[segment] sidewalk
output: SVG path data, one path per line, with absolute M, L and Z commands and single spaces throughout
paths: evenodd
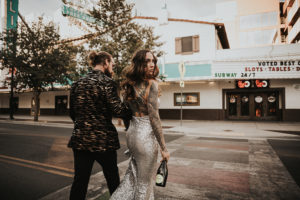
M 183 120 L 181 127 L 180 124 L 180 120 L 162 120 L 162 125 L 164 129 L 166 134 L 170 133 L 174 134 L 178 133 L 190 136 L 215 137 L 228 138 L 254 138 L 258 139 L 273 138 L 292 138 L 296 135 L 290 135 L 279 133 L 273 131 L 300 131 L 300 122 L 272 122 L 260 121 L 256 122 L 250 121 L 216 121 L 194 120 Z M 39 122 L 33 122 L 33 116 L 27 115 L 14 115 L 14 120 L 10 120 L 8 114 L 0 114 L 0 121 L 3 121 L 11 123 L 26 124 L 46 126 L 64 126 L 73 127 L 73 123 L 69 116 L 63 116 L 45 115 L 39 116 Z M 123 126 L 119 127 L 118 124 L 117 119 L 113 119 L 113 123 L 119 128 L 123 129 Z
M 295 140 L 300 141 L 300 136 L 293 134 L 285 134 L 274 131 L 281 131 L 300 132 L 300 123 L 286 122 L 251 122 L 229 121 L 206 121 L 184 120 L 182 127 L 179 120 L 162 120 L 165 134 L 178 134 L 183 136 L 166 144 L 171 154 L 171 158 L 168 164 L 169 174 L 166 188 L 155 187 L 155 199 L 184 199 L 188 200 L 195 199 L 228 199 L 233 200 L 238 199 L 300 199 L 300 189 L 295 182 L 273 149 L 266 139 Z M 68 117 L 42 116 L 40 118 L 41 122 L 31 122 L 29 116 L 15 116 L 16 120 L 12 122 L 4 119 L 6 116 L 0 115 L 0 121 L 11 123 L 31 123 L 46 126 L 51 125 L 72 126 L 71 121 Z M 107 193 L 106 184 L 102 172 L 99 172 L 91 177 L 87 199 L 107 199 Z M 43 200 L 62 199 L 68 199 L 70 185 L 43 198 Z M 128 160 L 119 164 L 120 174 L 122 178 L 128 166 Z M 124 127 L 116 127 L 120 130 Z M 114 123 L 118 122 L 114 119 Z

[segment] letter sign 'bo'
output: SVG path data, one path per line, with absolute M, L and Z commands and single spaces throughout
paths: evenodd
M 252 83 L 248 80 L 240 80 L 236 81 L 236 87 L 239 88 L 250 88 L 251 84 Z
M 268 88 L 269 86 L 269 80 L 255 80 L 255 87 L 258 88 Z
M 8 30 L 11 29 L 15 29 L 17 28 L 18 12 L 18 0 L 8 0 L 6 1 L 7 9 L 7 16 L 6 27 Z

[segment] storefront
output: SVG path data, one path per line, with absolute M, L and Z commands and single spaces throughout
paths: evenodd
M 224 119 L 235 120 L 262 120 L 273 121 L 284 120 L 300 121 L 300 103 L 295 100 L 300 98 L 300 93 L 299 89 L 300 85 L 300 60 L 284 60 L 259 60 L 231 61 L 215 62 L 213 66 L 213 75 L 215 79 L 226 81 L 231 83 L 230 87 L 222 87 L 223 101 L 223 107 Z
M 250 90 L 236 89 L 227 89 L 223 90 L 226 100 L 226 108 L 227 108 L 225 113 L 226 119 L 232 119 L 237 120 L 235 119 L 246 120 L 269 120 L 273 121 L 282 119 L 282 110 L 284 102 L 284 88 L 273 88 L 271 89 L 254 89 Z

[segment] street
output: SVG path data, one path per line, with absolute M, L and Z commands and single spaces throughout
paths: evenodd
M 66 146 L 72 131 L 72 128 L 63 128 L 15 124 L 7 124 L 0 121 L 0 199 L 24 199 L 38 199 L 61 188 L 71 184 L 73 177 L 73 159 L 72 150 Z M 123 153 L 126 149 L 126 142 L 124 132 L 119 132 L 121 148 L 118 152 L 118 164 L 128 158 Z M 165 135 L 166 143 L 176 139 L 181 135 Z M 99 172 L 102 168 L 96 163 L 93 168 L 92 174 Z
M 276 152 L 278 156 L 285 166 L 299 187 L 300 187 L 300 169 L 299 171 L 300 163 L 300 140 L 281 140 L 269 139 L 268 141 L 269 143 Z M 299 130 L 298 133 L 299 135 Z

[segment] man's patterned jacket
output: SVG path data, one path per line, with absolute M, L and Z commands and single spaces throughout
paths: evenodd
M 70 116 L 74 123 L 74 129 L 70 140 L 67 146 L 79 150 L 86 150 L 92 152 L 101 152 L 119 149 L 120 145 L 117 132 L 115 127 L 112 123 L 112 116 L 116 117 L 130 119 L 132 114 L 128 107 L 123 103 L 121 101 L 117 93 L 117 86 L 115 82 L 101 71 L 97 70 L 93 70 L 77 82 L 73 83 L 70 94 Z

